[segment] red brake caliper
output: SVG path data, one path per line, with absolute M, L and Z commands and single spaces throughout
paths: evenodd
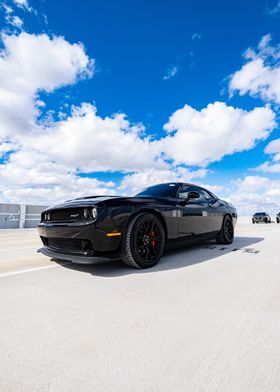
M 153 238 L 150 242 L 153 247 L 156 245 L 156 240 L 154 239 Z M 150 231 L 150 235 L 149 233 L 150 237 L 153 237 L 151 238 L 155 237 L 155 235 L 153 231 L 151 233 Z

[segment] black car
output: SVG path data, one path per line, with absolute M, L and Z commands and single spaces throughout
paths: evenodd
M 234 237 L 234 228 L 237 218 L 236 209 L 230 204 L 220 199 L 206 189 L 195 185 L 182 183 L 166 183 L 148 187 L 132 197 L 102 196 L 91 196 L 68 201 L 62 204 L 44 210 L 41 216 L 41 221 L 38 227 L 39 233 L 44 246 L 38 251 L 50 257 L 84 264 L 98 262 L 102 258 L 113 260 L 121 258 L 126 265 L 138 268 L 146 268 L 155 265 L 159 260 L 165 248 L 174 245 L 190 243 L 199 240 L 215 239 L 220 244 L 230 244 Z
M 280 223 L 280 211 L 277 215 L 276 213 L 276 222 L 279 223 Z
M 258 212 L 254 214 L 252 218 L 252 222 L 253 224 L 258 223 L 271 223 L 271 218 L 268 213 L 264 212 Z

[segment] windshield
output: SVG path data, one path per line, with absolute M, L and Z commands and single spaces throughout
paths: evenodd
M 264 212 L 258 212 L 260 213 L 255 213 L 255 216 L 264 216 L 267 214 Z
M 133 196 L 156 197 L 175 197 L 179 184 L 173 183 L 168 183 L 166 184 L 160 184 L 145 188 Z

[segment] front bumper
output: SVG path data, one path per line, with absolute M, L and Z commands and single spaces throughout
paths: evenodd
M 108 237 L 107 234 L 111 228 L 104 227 L 103 230 L 94 223 L 70 223 L 66 224 L 58 223 L 45 223 L 41 222 L 38 226 L 38 231 L 44 246 L 37 251 L 47 256 L 62 260 L 69 260 L 73 262 L 85 264 L 90 264 L 99 262 L 104 259 L 113 260 L 119 259 L 118 252 L 122 238 L 123 237 Z
M 63 260 L 68 261 L 75 263 L 82 264 L 95 264 L 102 263 L 108 261 L 114 261 L 119 259 L 119 255 L 110 255 L 110 257 L 102 256 L 103 257 L 97 256 L 87 256 L 71 254 L 62 253 L 62 252 L 55 251 L 45 246 L 37 250 L 38 253 L 42 253 L 46 256 L 59 260 Z

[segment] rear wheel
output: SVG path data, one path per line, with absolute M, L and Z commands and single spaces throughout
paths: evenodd
M 220 244 L 229 244 L 233 242 L 234 236 L 234 227 L 232 219 L 229 215 L 226 215 L 224 218 L 223 222 L 222 227 L 216 238 L 217 243 Z
M 121 257 L 123 262 L 130 267 L 141 268 L 148 268 L 154 266 L 160 259 L 165 246 L 165 233 L 162 224 L 157 216 L 149 213 L 142 213 L 133 218 L 129 223 L 127 229 L 122 245 Z

